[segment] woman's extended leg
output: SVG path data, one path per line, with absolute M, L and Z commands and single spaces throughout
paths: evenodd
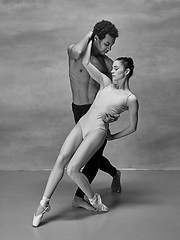
M 60 151 L 60 153 L 57 159 L 49 177 L 44 193 L 44 197 L 45 196 L 50 199 L 59 182 L 62 178 L 64 174 L 64 171 L 65 167 L 70 160 L 76 150 L 79 146 L 83 139 L 82 137 L 82 133 L 80 127 L 77 125 L 76 125 L 67 137 Z
M 33 222 L 33 226 L 38 226 L 44 213 L 49 210 L 49 201 L 58 184 L 62 178 L 64 174 L 64 170 L 66 165 L 69 161 L 73 155 L 76 150 L 79 146 L 83 139 L 81 129 L 77 124 L 72 130 L 66 139 L 62 147 L 59 155 L 51 172 L 44 192 L 43 197 L 37 210 L 34 216 Z
M 96 151 L 100 148 L 104 141 L 106 136 L 106 132 L 102 129 L 98 129 L 88 134 L 79 146 L 78 148 L 71 159 L 68 166 L 67 171 L 68 174 L 72 179 L 82 190 L 87 196 L 89 199 L 93 198 L 94 194 L 92 190 L 88 180 L 84 174 L 80 172 L 80 170 L 88 161 Z

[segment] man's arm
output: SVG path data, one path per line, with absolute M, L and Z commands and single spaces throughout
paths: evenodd
M 94 32 L 91 31 L 83 37 L 83 39 L 76 44 L 73 44 L 69 46 L 67 50 L 69 58 L 73 60 L 75 60 L 81 57 L 84 52 L 85 51 L 90 40 L 92 36 L 92 33 Z

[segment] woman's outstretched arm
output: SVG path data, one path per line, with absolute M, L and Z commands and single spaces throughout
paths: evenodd
M 90 61 L 91 50 L 92 46 L 92 40 L 91 40 L 88 45 L 83 57 L 82 62 L 84 66 L 92 78 L 100 84 L 100 88 L 104 88 L 107 85 L 111 84 L 111 80 L 104 74 L 99 71 Z

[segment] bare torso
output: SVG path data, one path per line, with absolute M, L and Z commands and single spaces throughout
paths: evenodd
M 91 78 L 89 74 L 86 70 L 82 64 L 82 58 L 77 59 L 77 60 L 72 59 L 71 60 L 69 56 L 69 74 L 72 93 L 72 99 L 74 104 L 81 105 L 88 104 L 92 104 L 98 91 L 99 91 L 99 84 Z M 112 60 L 106 56 L 102 56 L 94 57 L 96 56 L 91 56 L 91 62 L 102 72 L 110 77 L 110 73 L 112 66 Z

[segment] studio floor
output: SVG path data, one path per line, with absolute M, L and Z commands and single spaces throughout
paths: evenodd
M 111 193 L 110 189 L 111 179 L 108 175 L 100 172 L 93 183 L 93 189 L 101 194 L 103 201 L 110 209 L 109 213 L 97 214 L 82 209 L 72 207 L 71 203 L 76 187 L 66 174 L 63 180 L 57 189 L 51 201 L 52 210 L 43 217 L 42 224 L 37 228 L 32 228 L 31 223 L 33 213 L 36 208 L 44 189 L 45 184 L 49 175 L 49 171 L 0 171 L 0 240 L 54 240 L 58 239 L 63 240 L 74 240 L 78 239 L 87 240 L 110 240 L 179 240 L 180 234 L 180 171 L 142 171 L 122 170 L 122 194 Z

